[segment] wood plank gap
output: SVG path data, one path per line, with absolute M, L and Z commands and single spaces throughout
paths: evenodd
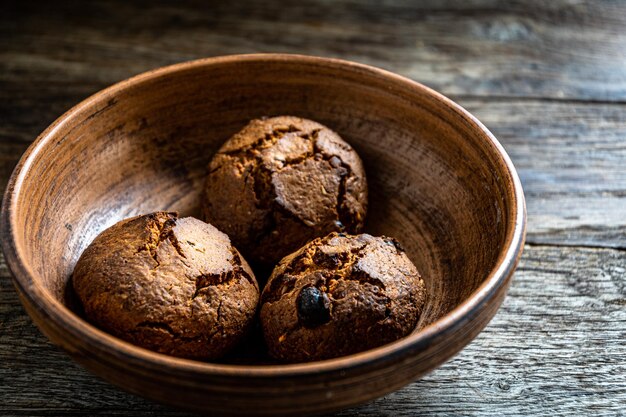
M 552 96 L 534 96 L 498 95 L 462 94 L 449 94 L 445 95 L 454 101 L 472 100 L 481 101 L 514 102 L 540 102 L 566 104 L 599 105 L 605 105 L 626 106 L 626 100 L 615 100 L 593 99 L 569 97 L 565 97 L 561 98 Z
M 528 241 L 525 242 L 525 246 L 534 247 L 534 248 L 549 247 L 562 248 L 575 249 L 579 248 L 583 249 L 606 250 L 613 250 L 622 252 L 626 252 L 626 246 L 595 245 L 579 244 L 556 243 L 546 242 L 547 243 Z

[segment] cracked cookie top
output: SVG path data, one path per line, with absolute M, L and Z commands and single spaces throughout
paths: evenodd
M 405 253 L 401 245 L 393 238 L 372 236 L 367 234 L 353 236 L 335 232 L 312 241 L 296 252 L 284 258 L 274 270 L 262 294 L 260 315 L 265 339 L 270 353 L 274 358 L 289 362 L 320 360 L 351 354 L 385 344 L 407 335 L 414 330 L 425 303 L 425 286 L 417 270 Z
M 179 219 L 176 213 L 158 212 L 124 220 L 103 231 L 82 254 L 74 270 L 72 280 L 74 288 L 89 320 L 114 335 L 137 345 L 163 353 L 181 357 L 211 359 L 221 356 L 238 342 L 252 322 L 259 298 L 259 289 L 250 267 L 231 244 L 228 236 L 211 225 L 190 217 Z
M 273 118 L 253 120 L 226 142 L 211 161 L 204 191 L 203 212 L 205 219 L 229 235 L 237 247 L 250 259 L 267 265 L 275 263 L 313 238 L 335 231 L 357 233 L 362 229 L 367 209 L 367 183 L 361 160 L 352 147 L 327 127 L 312 121 L 295 117 L 283 116 Z

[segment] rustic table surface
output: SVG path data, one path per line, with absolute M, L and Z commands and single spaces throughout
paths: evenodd
M 3 2 L 0 11 L 0 189 L 4 189 L 14 165 L 32 140 L 52 121 L 77 102 L 108 85 L 149 69 L 195 58 L 227 54 L 261 52 L 290 52 L 343 58 L 382 67 L 424 83 L 453 98 L 484 122 L 504 145 L 520 174 L 528 201 L 528 236 L 523 257 L 506 301 L 490 325 L 460 354 L 425 378 L 365 406 L 341 412 L 340 416 L 408 415 L 626 415 L 626 2 L 620 1 L 374 1 L 316 1 L 290 0 L 274 5 L 265 1 L 243 3 L 238 1 L 177 3 L 97 1 L 86 4 Z M 58 415 L 181 416 L 185 414 L 130 395 L 89 374 L 40 334 L 24 311 L 11 284 L 8 269 L 0 255 L 0 415 Z

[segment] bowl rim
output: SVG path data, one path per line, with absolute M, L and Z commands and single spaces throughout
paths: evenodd
M 340 59 L 295 54 L 269 53 L 220 56 L 189 61 L 154 69 L 129 78 L 97 92 L 68 110 L 40 134 L 21 157 L 10 178 L 4 195 L 0 216 L 1 245 L 16 288 L 41 313 L 60 327 L 99 351 L 111 353 L 137 364 L 153 365 L 162 371 L 171 370 L 207 375 L 244 376 L 248 378 L 270 378 L 280 376 L 308 376 L 340 370 L 344 371 L 365 365 L 374 365 L 388 362 L 391 358 L 404 357 L 429 344 L 436 338 L 457 328 L 474 312 L 481 309 L 508 281 L 520 259 L 526 235 L 526 210 L 522 185 L 513 164 L 501 144 L 485 126 L 461 106 L 439 93 L 413 80 L 380 68 Z M 130 87 L 161 77 L 189 69 L 216 65 L 251 62 L 289 62 L 322 66 L 385 79 L 391 84 L 421 95 L 428 96 L 447 108 L 471 127 L 481 132 L 484 140 L 506 168 L 507 181 L 513 186 L 506 186 L 513 200 L 508 209 L 509 222 L 503 248 L 494 267 L 478 289 L 446 315 L 417 332 L 395 342 L 362 352 L 333 359 L 304 363 L 277 365 L 241 365 L 204 362 L 174 357 L 145 349 L 119 339 L 97 328 L 73 313 L 33 280 L 34 272 L 24 262 L 16 245 L 15 226 L 18 198 L 25 178 L 34 160 L 51 140 L 59 129 L 72 122 L 73 117 L 99 103 L 106 103 L 109 98 Z

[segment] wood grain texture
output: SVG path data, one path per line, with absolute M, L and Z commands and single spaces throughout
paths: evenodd
M 3 82 L 9 84 L 25 70 L 33 73 L 32 81 L 56 84 L 58 88 L 84 89 L 90 86 L 95 89 L 151 68 L 200 57 L 249 52 L 292 52 L 335 57 L 349 57 L 356 61 L 382 67 L 428 83 L 432 87 L 447 94 L 461 94 L 626 100 L 626 74 L 623 63 L 623 46 L 626 42 L 626 10 L 620 1 L 570 1 L 546 2 L 538 0 L 505 2 L 494 0 L 460 2 L 454 1 L 312 1 L 176 2 L 135 1 L 122 4 L 107 0 L 94 2 L 65 2 L 61 4 L 38 2 L 10 2 L 0 30 L 0 62 L 4 63 Z M 71 87 L 62 82 L 69 74 L 73 81 Z M 99 75 L 94 76 L 95 64 Z
M 341 416 L 475 415 L 480 416 L 568 415 L 622 415 L 626 402 L 626 326 L 626 281 L 626 252 L 610 249 L 566 248 L 526 245 L 525 253 L 507 298 L 493 321 L 475 340 L 455 358 L 418 382 L 365 406 L 341 412 Z M 152 415 L 179 416 L 187 415 L 126 394 L 114 387 L 95 378 L 76 365 L 59 349 L 50 345 L 26 316 L 8 279 L 8 271 L 1 267 L 0 315 L 3 319 L 0 337 L 0 361 L 4 364 L 0 381 L 0 404 L 4 415 Z
M 595 246 L 626 248 L 626 106 L 613 104 L 548 102 L 531 100 L 462 99 L 458 101 L 476 116 L 490 129 L 503 145 L 514 162 L 524 186 L 529 220 L 527 241 L 531 243 Z
M 574 245 L 625 248 L 625 207 L 626 67 L 624 60 L 626 5 L 620 1 L 411 1 L 317 1 L 271 3 L 267 2 L 166 3 L 98 1 L 89 5 L 4 2 L 0 5 L 0 190 L 28 143 L 65 110 L 105 86 L 148 69 L 193 58 L 232 53 L 278 51 L 332 56 L 372 64 L 406 75 L 451 96 L 482 120 L 503 143 L 520 173 L 527 198 L 529 220 L 526 252 L 502 309 L 482 334 L 453 360 L 415 384 L 361 408 L 344 411 L 341 416 L 486 415 L 626 415 L 626 354 L 624 350 L 626 261 L 624 250 L 567 247 Z M 0 254 L 0 415 L 59 415 L 180 416 L 187 415 L 126 394 L 86 372 L 39 333 L 19 303 Z

